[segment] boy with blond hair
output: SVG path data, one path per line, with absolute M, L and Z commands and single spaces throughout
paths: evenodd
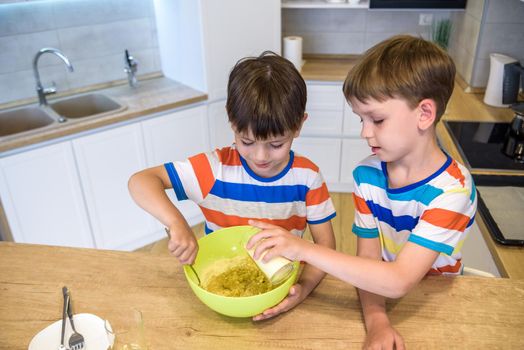
M 344 94 L 349 104 L 362 121 L 361 137 L 365 138 L 373 154 L 360 162 L 353 172 L 355 187 L 353 195 L 355 204 L 355 218 L 352 230 L 357 236 L 357 256 L 349 256 L 325 247 L 314 246 L 303 240 L 297 240 L 279 228 L 266 223 L 250 222 L 263 230 L 248 242 L 249 248 L 262 239 L 255 253 L 255 258 L 268 249 L 265 260 L 280 255 L 293 260 L 302 260 L 358 288 L 367 332 L 363 348 L 378 349 L 405 349 L 404 340 L 390 323 L 385 311 L 385 297 L 398 298 L 407 294 L 427 274 L 455 275 L 462 274 L 461 247 L 474 220 L 476 209 L 476 191 L 471 175 L 465 167 L 455 161 L 439 147 L 436 135 L 436 124 L 443 114 L 454 87 L 455 67 L 447 53 L 433 43 L 406 35 L 399 35 L 386 40 L 369 49 L 358 64 L 349 72 L 343 87 Z
M 169 251 L 184 264 L 192 264 L 198 252 L 197 240 L 187 222 L 165 193 L 166 189 L 174 189 L 178 200 L 191 200 L 198 204 L 205 218 L 205 230 L 207 234 L 222 228 L 247 224 L 252 219 L 274 225 L 301 239 L 308 226 L 316 244 L 329 248 L 335 248 L 335 240 L 331 220 L 335 215 L 335 210 L 319 168 L 307 158 L 294 153 L 291 149 L 294 138 L 299 136 L 302 125 L 307 117 L 305 110 L 307 95 L 305 82 L 291 62 L 271 52 L 265 52 L 258 57 L 251 57 L 240 60 L 230 73 L 226 108 L 235 139 L 233 146 L 195 155 L 186 160 L 180 160 L 140 171 L 129 179 L 129 190 L 137 204 L 156 218 L 170 230 Z M 322 271 L 310 265 L 306 265 L 297 283 L 291 287 L 288 297 L 277 305 L 254 317 L 254 321 L 266 319 L 293 308 L 308 296 L 326 274 Z

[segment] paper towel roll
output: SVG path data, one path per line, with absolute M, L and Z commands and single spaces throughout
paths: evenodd
M 297 70 L 301 71 L 302 63 L 302 37 L 296 36 L 288 36 L 283 38 L 284 44 L 283 53 L 284 51 L 284 57 L 293 63 Z

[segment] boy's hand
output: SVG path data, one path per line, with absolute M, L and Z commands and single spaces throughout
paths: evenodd
M 193 263 L 196 257 L 198 250 L 198 245 L 195 237 L 192 231 L 182 230 L 169 230 L 168 234 L 170 238 L 168 242 L 168 249 L 172 255 L 173 255 L 178 259 L 180 263 L 185 265 Z
M 266 310 L 262 313 L 253 317 L 253 320 L 256 321 L 264 320 L 285 312 L 291 309 L 297 305 L 304 300 L 307 295 L 304 295 L 302 286 L 299 284 L 295 284 L 290 288 L 288 296 L 282 301 L 277 305 L 273 307 Z
M 266 254 L 262 260 L 266 262 L 277 256 L 282 256 L 294 261 L 301 260 L 301 257 L 307 247 L 310 243 L 292 234 L 288 231 L 278 226 L 263 222 L 253 220 L 249 220 L 249 224 L 262 230 L 251 237 L 246 246 L 249 250 L 259 242 L 259 243 L 254 253 L 254 259 L 258 259 L 263 252 L 267 250 Z
M 386 324 L 376 325 L 373 327 L 368 329 L 366 338 L 364 344 L 362 348 L 368 350 L 379 349 L 394 350 L 392 349 L 400 350 L 404 350 L 405 346 L 404 341 L 402 337 L 389 323 Z

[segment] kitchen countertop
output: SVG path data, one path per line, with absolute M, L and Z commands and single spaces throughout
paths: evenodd
M 277 348 L 302 349 L 334 349 L 361 348 L 365 333 L 358 296 L 355 288 L 327 275 L 312 295 L 296 308 L 274 319 L 261 322 L 222 316 L 209 309 L 196 298 L 185 279 L 181 265 L 173 257 L 164 257 L 138 252 L 122 252 L 0 242 L 0 311 L 0 349 L 20 350 L 26 349 L 32 337 L 43 328 L 61 318 L 62 302 L 61 287 L 65 285 L 71 290 L 75 313 L 91 313 L 109 321 L 116 330 L 122 323 L 120 311 L 133 307 L 143 312 L 146 339 L 152 349 L 273 349 Z M 419 285 L 405 297 L 388 303 L 388 313 L 393 324 L 403 336 L 409 349 L 459 349 L 524 348 L 524 338 L 519 334 L 524 327 L 524 280 L 471 277 L 454 277 L 434 276 L 423 279 Z
M 155 78 L 139 81 L 138 88 L 132 88 L 127 85 L 114 86 L 92 91 L 99 93 L 106 94 L 128 108 L 118 113 L 75 119 L 71 119 L 64 123 L 54 123 L 49 126 L 10 136 L 0 137 L 0 152 L 6 151 L 57 138 L 108 125 L 175 108 L 206 100 L 207 94 L 167 78 L 160 76 Z M 49 102 L 54 101 L 50 97 Z

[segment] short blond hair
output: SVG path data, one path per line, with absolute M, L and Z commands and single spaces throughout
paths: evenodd
M 361 60 L 351 69 L 346 78 L 343 87 L 343 91 L 346 99 L 355 98 L 363 103 L 370 98 L 381 101 L 391 98 L 403 98 L 411 108 L 415 108 L 421 100 L 428 98 L 434 100 L 437 107 L 435 124 L 439 121 L 453 92 L 456 69 L 451 57 L 441 48 L 435 44 L 420 38 L 407 35 L 397 35 L 379 43 L 366 51 Z

